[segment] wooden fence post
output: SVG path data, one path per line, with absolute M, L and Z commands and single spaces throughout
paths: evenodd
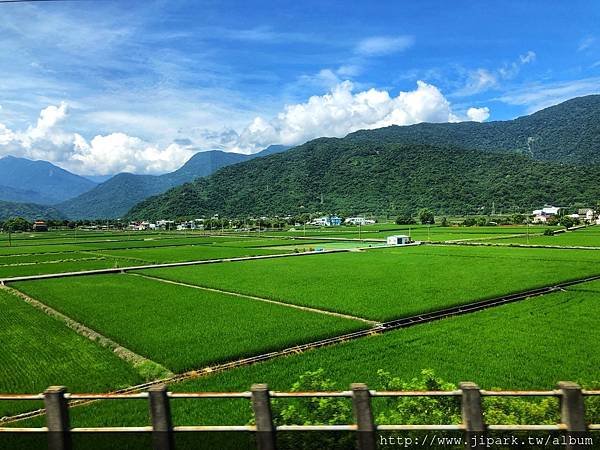
M 168 395 L 166 385 L 160 385 L 152 386 L 148 389 L 149 397 L 149 406 L 152 425 L 152 441 L 154 450 L 173 450 L 175 447 L 174 442 L 172 420 Z
M 65 397 L 66 388 L 62 386 L 52 386 L 44 391 L 44 401 L 46 413 L 46 420 L 48 431 L 48 446 L 49 450 L 71 450 L 72 446 L 70 431 L 70 423 L 69 418 L 68 403 Z
M 480 389 L 475 383 L 469 382 L 461 382 L 460 387 L 462 392 L 461 401 L 461 412 L 463 425 L 465 429 L 465 447 L 471 449 L 476 449 L 486 447 L 480 443 L 479 439 L 484 437 L 485 429 L 485 425 L 483 415 Z
M 375 430 L 376 430 L 371 407 L 371 396 L 366 384 L 360 383 L 353 383 L 351 386 L 354 416 L 355 416 L 357 427 L 357 441 L 359 450 L 376 450 L 376 445 Z
M 561 392 L 560 404 L 561 412 L 561 421 L 567 428 L 567 442 L 566 449 L 572 449 L 581 448 L 569 442 L 570 437 L 577 438 L 572 434 L 580 434 L 582 438 L 587 429 L 585 418 L 585 406 L 584 397 L 580 386 L 575 383 L 562 381 L 557 384 Z
M 276 450 L 276 428 L 273 421 L 270 396 L 267 384 L 255 384 L 251 386 L 252 404 L 252 408 L 254 412 L 256 427 L 256 438 L 258 450 Z

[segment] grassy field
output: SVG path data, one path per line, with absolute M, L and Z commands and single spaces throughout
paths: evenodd
M 197 237 L 195 238 L 168 239 L 153 241 L 106 241 L 82 244 L 78 246 L 64 244 L 2 248 L 6 252 L 12 248 L 13 254 L 0 254 L 0 278 L 97 269 L 159 263 L 229 258 L 289 253 L 294 249 L 276 248 L 283 243 L 290 243 L 294 240 L 257 240 L 234 238 Z
M 433 241 L 487 239 L 504 236 L 527 233 L 527 227 L 523 225 L 497 226 L 450 227 L 415 225 L 377 224 L 361 227 L 360 232 L 358 227 L 345 226 L 341 227 L 315 227 L 304 230 L 300 228 L 279 232 L 269 232 L 268 235 L 279 236 L 295 236 L 361 239 L 385 239 L 388 235 L 403 234 L 411 236 L 413 240 L 422 241 Z M 546 228 L 553 228 L 544 226 L 529 226 L 529 234 L 542 234 Z
M 145 273 L 163 278 L 254 295 L 258 295 L 282 301 L 356 315 L 377 320 L 384 320 L 402 317 L 550 284 L 558 281 L 573 279 L 600 273 L 600 253 L 571 250 L 560 250 L 475 247 L 438 247 L 425 246 L 397 249 L 379 249 L 366 252 L 308 256 L 287 259 L 238 262 L 198 267 L 183 267 L 163 269 L 149 269 Z
M 5 278 L 46 274 L 72 272 L 78 272 L 88 270 L 111 268 L 128 266 L 139 265 L 139 261 L 117 258 L 103 257 L 97 257 L 96 259 L 71 261 L 66 260 L 61 262 L 42 262 L 30 265 L 6 266 L 0 266 L 0 278 Z
M 40 392 L 52 385 L 65 385 L 72 390 L 101 392 L 138 383 L 142 381 L 136 371 L 128 364 L 113 354 L 87 339 L 78 335 L 63 324 L 28 305 L 5 290 L 0 289 L 0 343 L 0 392 Z M 6 402 L 0 402 L 0 417 L 9 413 L 30 408 L 31 404 L 20 403 L 11 405 Z
M 474 381 L 483 388 L 524 389 L 552 389 L 559 380 L 577 381 L 586 386 L 597 386 L 600 381 L 600 283 L 594 282 L 561 292 L 471 314 L 380 335 L 240 368 L 169 387 L 172 391 L 247 391 L 251 383 L 266 382 L 273 390 L 287 390 L 304 373 L 322 368 L 338 389 L 345 389 L 353 382 L 365 382 L 373 389 L 380 387 L 379 368 L 388 371 L 391 375 L 407 381 L 417 376 L 424 369 L 433 369 L 437 375 L 449 382 Z M 172 400 L 172 408 L 176 424 L 246 424 L 251 415 L 247 400 Z M 148 423 L 147 406 L 144 402 L 129 401 L 98 404 L 72 410 L 72 419 L 75 426 L 139 425 Z M 573 333 L 574 329 L 585 329 L 586 333 Z
M 264 249 L 249 247 L 227 247 L 204 245 L 196 245 L 192 246 L 182 246 L 138 249 L 116 250 L 102 250 L 97 252 L 98 255 L 103 255 L 107 257 L 117 257 L 136 260 L 147 264 L 188 261 L 218 259 L 279 254 L 286 253 L 290 250 L 280 249 Z
M 532 236 L 528 239 L 525 237 L 515 237 L 504 239 L 500 239 L 491 242 L 504 243 L 526 244 L 537 245 L 567 246 L 600 247 L 600 227 L 598 226 L 557 234 L 553 236 Z
M 15 287 L 136 352 L 177 372 L 273 350 L 365 327 L 364 323 L 263 302 L 145 279 L 134 275 L 99 275 L 93 276 L 14 283 Z

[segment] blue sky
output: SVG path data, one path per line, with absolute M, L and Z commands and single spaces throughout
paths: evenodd
M 600 3 L 592 1 L 455 1 L 383 1 L 379 2 L 281 1 L 75 1 L 60 2 L 0 4 L 0 153 L 49 160 L 78 173 L 101 174 L 121 172 L 158 173 L 175 169 L 195 152 L 216 148 L 232 151 L 253 152 L 273 143 L 297 144 L 321 135 L 341 136 L 356 129 L 424 121 L 503 120 L 523 115 L 576 96 L 600 92 Z

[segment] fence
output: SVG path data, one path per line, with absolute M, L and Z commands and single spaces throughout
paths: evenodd
M 484 436 L 487 431 L 533 431 L 562 432 L 567 437 L 600 430 L 600 424 L 585 424 L 585 397 L 600 396 L 600 391 L 582 390 L 580 386 L 571 382 L 559 382 L 557 390 L 545 391 L 497 391 L 481 390 L 475 383 L 463 382 L 458 390 L 450 391 L 370 391 L 365 384 L 352 384 L 350 391 L 322 392 L 282 392 L 270 391 L 266 384 L 254 384 L 249 392 L 227 393 L 208 392 L 182 393 L 168 392 L 165 385 L 151 386 L 147 392 L 128 394 L 69 394 L 64 387 L 54 386 L 49 388 L 42 394 L 27 395 L 15 394 L 0 394 L 0 401 L 29 400 L 35 401 L 44 400 L 46 414 L 46 427 L 34 428 L 2 427 L 0 432 L 11 433 L 47 433 L 49 450 L 71 450 L 71 433 L 120 433 L 143 432 L 152 433 L 153 450 L 174 450 L 174 432 L 255 432 L 257 450 L 276 450 L 276 432 L 327 431 L 357 431 L 357 449 L 362 450 L 374 450 L 377 446 L 376 431 L 412 431 L 423 430 L 464 432 L 468 448 L 485 448 L 484 442 L 470 444 L 472 436 Z M 461 399 L 462 424 L 375 425 L 370 399 L 378 397 L 456 397 Z M 173 426 L 170 408 L 170 399 L 250 399 L 256 425 L 222 426 Z M 356 423 L 343 425 L 275 425 L 271 408 L 271 398 L 323 398 L 327 397 L 351 398 Z M 120 399 L 147 399 L 149 406 L 152 426 L 130 427 L 71 427 L 69 417 L 69 401 L 116 400 Z M 494 396 L 527 397 L 555 397 L 560 399 L 560 423 L 548 425 L 485 425 L 482 398 Z M 580 439 L 574 438 L 574 444 L 565 439 L 567 448 L 578 448 Z

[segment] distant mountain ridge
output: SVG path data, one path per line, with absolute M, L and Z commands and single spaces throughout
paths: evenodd
M 571 100 L 528 116 L 509 121 L 488 123 L 424 124 L 359 131 L 342 138 L 319 138 L 282 153 L 222 168 L 212 175 L 172 189 L 142 202 L 130 211 L 129 218 L 145 219 L 209 216 L 216 213 L 227 216 L 293 214 L 304 212 L 394 214 L 414 213 L 419 207 L 429 207 L 440 213 L 453 214 L 474 213 L 491 204 L 506 211 L 537 206 L 550 202 L 565 206 L 578 203 L 593 205 L 600 199 L 600 96 L 596 95 Z
M 33 221 L 38 219 L 49 220 L 56 219 L 54 220 L 64 219 L 64 215 L 54 207 L 28 203 L 18 203 L 2 201 L 0 199 L 0 221 L 8 219 L 12 217 L 22 217 L 30 221 Z
M 520 153 L 537 160 L 576 164 L 600 163 L 600 95 L 591 95 L 572 99 L 529 115 L 506 121 L 445 123 L 422 123 L 409 126 L 393 126 L 371 130 L 361 130 L 348 135 L 347 139 L 354 142 L 364 142 L 406 144 L 422 144 L 440 146 L 452 146 L 490 152 Z
M 34 161 L 23 158 L 19 158 L 12 156 L 6 156 L 0 159 L 0 200 L 14 202 L 38 203 L 47 205 L 61 202 L 74 197 L 93 188 L 97 184 L 87 179 L 74 174 L 45 161 Z
M 223 167 L 263 156 L 285 151 L 288 147 L 279 145 L 273 145 L 255 154 L 249 155 L 216 150 L 197 153 L 180 168 L 172 172 L 161 175 L 139 175 L 128 173 L 120 173 L 77 197 L 55 206 L 71 219 L 94 218 L 120 218 L 132 207 L 139 202 L 153 195 L 159 194 L 173 187 L 213 173 Z

